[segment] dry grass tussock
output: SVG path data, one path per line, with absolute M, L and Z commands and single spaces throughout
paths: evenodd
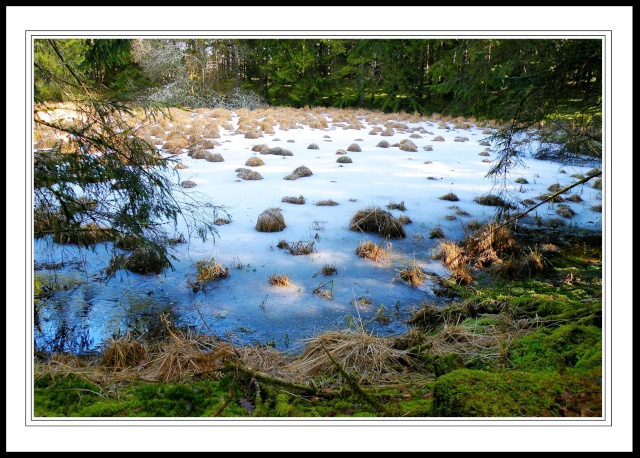
M 309 168 L 303 165 L 298 167 L 290 174 L 284 177 L 285 180 L 296 180 L 299 178 L 312 176 L 313 174 Z
M 411 140 L 407 139 L 403 139 L 403 140 L 399 142 L 399 149 L 403 151 L 412 152 L 417 152 L 417 146 Z
M 367 233 L 375 233 L 387 238 L 406 238 L 406 233 L 402 224 L 389 212 L 377 207 L 370 207 L 358 211 L 352 217 L 350 221 L 349 228 L 352 230 Z
M 378 384 L 395 375 L 399 375 L 402 371 L 402 367 L 412 360 L 404 351 L 395 349 L 393 339 L 377 337 L 365 332 L 351 331 L 330 331 L 308 340 L 305 349 L 295 361 L 288 365 L 288 369 L 308 377 L 339 375 L 341 370 L 351 374 L 357 373 L 359 378 L 358 383 Z
M 147 369 L 141 377 L 144 380 L 170 382 L 178 382 L 203 373 L 214 373 L 223 369 L 225 361 L 235 357 L 232 346 L 212 340 L 209 337 L 193 333 L 185 333 L 171 330 L 168 340 L 162 344 L 159 350 L 149 362 Z
M 502 226 L 495 222 L 491 222 L 484 225 L 479 229 L 473 233 L 466 236 L 464 242 L 464 246 L 468 256 L 474 259 L 477 266 L 482 267 L 489 265 L 507 255 L 514 253 L 519 249 L 519 245 L 511 231 L 507 227 Z
M 314 205 L 319 206 L 336 206 L 340 204 L 332 199 L 328 199 L 326 200 L 315 201 Z
M 497 315 L 486 315 L 471 322 L 467 321 L 463 327 L 460 323 L 446 322 L 442 329 L 430 339 L 431 351 L 434 355 L 449 355 L 454 354 L 460 357 L 464 365 L 478 364 L 481 360 L 491 365 L 498 364 L 508 365 L 508 356 L 510 348 L 517 340 L 535 330 L 535 321 L 531 319 L 517 319 L 509 314 L 503 313 Z
M 383 247 L 384 241 L 379 244 L 366 240 L 368 241 L 361 241 L 359 245 L 355 250 L 355 254 L 362 258 L 373 260 L 375 262 L 385 263 L 389 263 L 390 259 L 391 251 L 388 243 L 386 247 Z
M 196 279 L 197 282 L 202 284 L 210 281 L 214 281 L 219 279 L 228 278 L 229 274 L 229 269 L 212 259 L 209 260 L 201 260 L 196 263 L 197 272 Z
M 128 333 L 120 338 L 111 338 L 107 340 L 105 346 L 102 350 L 102 355 L 101 364 L 106 368 L 115 371 L 121 371 L 131 367 L 135 367 L 142 361 L 148 361 L 149 350 L 146 343 L 138 339 L 134 338 Z
M 269 283 L 274 286 L 279 287 L 284 287 L 289 286 L 291 285 L 291 281 L 289 279 L 287 275 L 283 275 L 275 274 L 269 277 Z
M 261 158 L 257 157 L 252 157 L 248 159 L 245 164 L 246 166 L 255 167 L 261 166 L 265 165 L 264 161 Z
M 397 278 L 398 278 L 408 283 L 412 286 L 415 287 L 419 286 L 424 283 L 425 279 L 425 273 L 414 261 L 413 265 L 409 268 L 402 269 L 398 271 Z
M 281 240 L 278 244 L 278 248 L 286 249 L 293 255 L 305 255 L 310 254 L 316 251 L 315 246 L 315 242 L 311 241 L 301 240 L 289 243 L 285 240 Z
M 432 259 L 440 259 L 444 266 L 450 269 L 455 269 L 456 267 L 466 264 L 467 258 L 462 248 L 458 243 L 451 241 L 440 241 L 432 255 Z
M 262 180 L 263 178 L 261 174 L 256 171 L 248 169 L 242 168 L 236 170 L 237 173 L 236 176 L 241 179 L 247 181 L 253 181 Z
M 293 196 L 287 196 L 283 197 L 281 201 L 287 203 L 289 203 L 299 205 L 303 205 L 307 202 L 306 201 L 305 197 L 301 195 L 301 196 L 297 197 Z
M 279 208 L 269 208 L 261 213 L 258 218 L 256 225 L 256 230 L 260 232 L 279 232 L 283 230 L 286 226 L 285 220 Z

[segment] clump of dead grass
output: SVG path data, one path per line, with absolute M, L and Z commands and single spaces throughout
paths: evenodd
M 263 178 L 261 174 L 256 171 L 248 169 L 242 168 L 238 169 L 236 169 L 237 174 L 236 176 L 241 179 L 244 180 L 249 181 L 253 181 L 262 180 Z
M 264 137 L 262 131 L 256 129 L 252 129 L 247 131 L 244 135 L 244 138 L 251 139 L 255 139 L 259 138 Z
M 487 206 L 493 206 L 500 207 L 506 209 L 511 209 L 515 208 L 515 207 L 500 197 L 495 195 L 487 194 L 489 195 L 478 196 L 473 199 L 476 203 Z
M 470 285 L 473 281 L 473 276 L 469 268 L 466 264 L 462 264 L 457 266 L 453 269 L 451 274 L 449 278 L 457 284 L 460 285 Z
M 459 199 L 457 195 L 453 193 L 449 193 L 439 197 L 440 200 L 455 201 L 459 201 Z
M 393 345 L 394 339 L 378 337 L 365 332 L 347 330 L 345 331 L 328 331 L 307 341 L 304 351 L 287 367 L 291 370 L 310 378 L 320 376 L 338 376 L 343 373 L 352 374 L 358 374 L 356 382 L 360 384 L 366 383 L 374 385 L 402 373 L 402 368 L 412 359 L 404 351 L 395 349 Z
M 417 152 L 417 147 L 414 142 L 408 139 L 404 139 L 399 142 L 399 149 L 403 151 L 412 152 Z
M 148 359 L 149 350 L 147 345 L 139 339 L 133 337 L 128 332 L 123 336 L 118 338 L 114 337 L 106 340 L 104 347 L 101 352 L 101 364 L 111 371 L 121 371 L 128 368 L 138 366 L 140 362 Z
M 293 255 L 306 255 L 315 252 L 315 242 L 313 241 L 300 240 L 295 242 L 287 243 L 288 247 L 288 251 Z
M 306 201 L 305 197 L 301 195 L 302 196 L 296 197 L 290 196 L 286 196 L 282 198 L 282 202 L 300 205 L 305 205 Z
M 224 159 L 222 155 L 218 153 L 213 153 L 209 151 L 206 151 L 204 157 L 205 160 L 209 162 L 224 162 Z
M 408 283 L 412 286 L 415 287 L 419 286 L 424 283 L 425 279 L 425 272 L 414 262 L 411 267 L 402 269 L 398 271 L 397 278 L 398 278 Z
M 357 143 L 353 143 L 348 146 L 347 151 L 352 152 L 360 152 L 362 151 L 360 145 L 357 144 Z
M 223 369 L 225 361 L 238 359 L 230 345 L 213 341 L 209 337 L 190 332 L 185 333 L 174 329 L 170 331 L 169 338 L 162 345 L 157 353 L 153 355 L 153 359 L 149 363 L 143 379 L 152 381 L 179 382 L 192 377 L 197 374 L 208 373 L 212 374 Z
M 390 258 L 391 250 L 389 244 L 384 245 L 384 242 L 377 244 L 370 240 L 366 240 L 360 242 L 358 247 L 356 248 L 355 253 L 358 257 L 369 259 L 375 262 L 386 263 L 390 263 Z
M 264 161 L 258 157 L 251 157 L 245 162 L 245 166 L 256 167 L 265 165 Z
M 390 210 L 396 210 L 403 211 L 403 212 L 407 210 L 405 205 L 404 202 L 405 201 L 402 201 L 398 203 L 396 202 L 391 202 L 388 204 L 387 204 L 386 208 Z
M 385 140 L 381 140 L 376 146 L 376 147 L 385 148 L 389 148 L 391 146 L 389 142 Z
M 453 241 L 440 241 L 438 245 L 435 249 L 432 255 L 432 258 L 441 260 L 442 264 L 449 269 L 453 269 L 466 263 L 467 259 L 462 247 L 457 243 Z
M 273 147 L 275 148 L 270 148 L 267 150 L 263 150 L 259 153 L 263 154 L 267 154 L 281 156 L 293 156 L 293 153 L 289 150 L 279 147 Z
M 406 238 L 406 233 L 401 223 L 389 212 L 377 207 L 370 207 L 358 211 L 351 218 L 349 226 L 351 230 L 368 233 L 376 233 L 384 237 L 393 238 Z
M 342 156 L 338 157 L 336 162 L 339 163 L 353 163 L 353 161 L 350 157 L 346 156 Z
M 269 208 L 262 212 L 259 216 L 256 225 L 256 230 L 260 232 L 279 232 L 283 230 L 286 226 L 285 220 L 279 208 Z
M 327 276 L 332 275 L 337 273 L 337 268 L 334 264 L 330 265 L 326 262 L 323 266 L 321 271 L 323 275 Z
M 254 145 L 251 149 L 252 152 L 257 152 L 261 153 L 265 152 L 265 154 L 268 154 L 270 148 L 269 147 L 267 144 L 257 144 L 259 145 Z
M 197 274 L 196 275 L 196 282 L 203 284 L 212 281 L 229 277 L 229 269 L 225 267 L 221 264 L 215 261 L 215 259 L 211 259 L 207 260 L 201 260 L 196 263 Z
M 575 212 L 570 206 L 561 204 L 562 205 L 558 205 L 558 207 L 555 211 L 555 213 L 564 218 L 570 219 L 576 214 Z
M 291 282 L 287 275 L 274 274 L 269 277 L 269 283 L 274 286 L 279 287 L 283 287 L 290 286 Z
M 312 171 L 307 167 L 303 165 L 298 167 L 290 174 L 284 177 L 285 180 L 296 180 L 303 177 L 308 177 L 313 175 Z
M 519 245 L 513 234 L 507 227 L 494 222 L 489 222 L 473 233 L 466 235 L 464 242 L 464 246 L 469 256 L 473 258 L 479 267 L 487 266 L 507 255 L 514 253 L 519 249 Z
M 327 200 L 323 200 L 317 201 L 314 203 L 314 205 L 319 206 L 336 206 L 340 204 L 332 199 L 325 199 Z
M 444 238 L 445 236 L 443 231 L 441 227 L 438 226 L 433 229 L 430 232 L 429 238 L 431 239 L 436 238 Z

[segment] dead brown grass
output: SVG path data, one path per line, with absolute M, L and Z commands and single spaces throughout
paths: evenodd
M 487 266 L 507 255 L 514 253 L 519 249 L 519 245 L 511 231 L 507 227 L 502 226 L 495 222 L 491 222 L 484 225 L 472 234 L 468 234 L 465 238 L 464 243 L 465 249 L 479 267 Z
M 237 177 L 247 181 L 253 181 L 262 180 L 263 178 L 261 174 L 256 171 L 242 168 L 241 169 L 237 169 Z
M 309 168 L 303 165 L 298 167 L 290 174 L 284 177 L 285 180 L 296 180 L 299 178 L 312 176 L 313 174 Z
M 265 165 L 264 161 L 261 158 L 257 157 L 250 157 L 245 163 L 246 166 L 255 167 L 261 166 Z
M 291 285 L 291 281 L 289 279 L 287 275 L 274 274 L 269 277 L 269 283 L 274 286 L 279 287 L 284 287 L 289 286 Z
M 361 241 L 355 251 L 355 254 L 362 258 L 370 259 L 375 262 L 386 263 L 390 263 L 390 249 L 388 243 L 386 247 L 383 247 L 383 241 L 379 244 L 374 243 L 373 241 L 365 240 L 366 241 Z
M 210 373 L 223 369 L 224 361 L 236 358 L 233 348 L 229 345 L 211 341 L 208 337 L 197 334 L 180 332 L 176 330 L 172 330 L 168 339 L 160 348 L 148 365 L 146 372 L 141 378 L 152 381 L 175 382 L 183 381 L 201 373 Z
M 196 279 L 197 282 L 202 284 L 208 282 L 229 277 L 229 269 L 224 267 L 223 265 L 217 262 L 213 259 L 208 260 L 201 260 L 196 263 L 197 272 Z
M 425 272 L 414 262 L 411 267 L 399 270 L 396 277 L 408 283 L 412 286 L 415 287 L 419 286 L 424 283 L 425 279 Z
M 283 230 L 286 226 L 285 220 L 279 208 L 269 208 L 261 213 L 258 218 L 256 225 L 256 230 L 260 232 L 279 232 Z
M 440 241 L 433 253 L 431 258 L 441 260 L 444 266 L 450 269 L 454 269 L 460 265 L 464 265 L 467 260 L 467 258 L 462 248 L 458 243 L 451 241 Z
M 406 238 L 406 233 L 401 223 L 389 212 L 377 207 L 370 207 L 359 211 L 354 214 L 350 221 L 349 228 L 352 230 L 367 233 L 376 233 L 384 237 L 395 238 Z
M 325 199 L 327 200 L 323 200 L 317 201 L 314 203 L 314 205 L 319 206 L 336 206 L 340 204 L 332 199 Z
M 309 377 L 333 375 L 339 375 L 342 370 L 350 374 L 358 374 L 358 383 L 376 384 L 394 375 L 402 372 L 402 366 L 412 359 L 403 351 L 393 348 L 393 339 L 383 338 L 371 335 L 365 332 L 351 331 L 329 331 L 307 341 L 305 349 L 296 360 L 287 367 L 291 370 Z M 339 366 L 333 363 L 327 353 L 327 351 Z
M 105 346 L 102 350 L 101 364 L 110 370 L 119 371 L 139 365 L 141 361 L 147 361 L 149 350 L 146 344 L 139 339 L 133 338 L 129 332 L 125 335 L 118 338 L 111 338 L 106 341 Z
M 417 152 L 417 147 L 414 142 L 408 139 L 403 139 L 403 140 L 399 142 L 399 146 L 400 150 L 410 152 Z
M 282 202 L 300 205 L 305 205 L 306 201 L 305 197 L 301 195 L 302 196 L 296 197 L 290 196 L 286 196 L 282 198 Z
M 313 241 L 300 240 L 295 242 L 287 243 L 287 248 L 292 255 L 306 255 L 315 252 L 315 242 Z

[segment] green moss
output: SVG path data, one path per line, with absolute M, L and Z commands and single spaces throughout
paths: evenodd
M 518 340 L 512 348 L 509 359 L 518 370 L 533 371 L 553 371 L 561 373 L 568 369 L 592 370 L 602 367 L 602 330 L 594 326 L 585 326 L 573 324 L 566 324 L 553 329 L 543 328 Z
M 588 415 L 598 417 L 601 413 L 601 399 L 602 393 L 597 373 L 585 375 L 564 375 L 543 372 L 535 373 L 517 372 L 511 371 L 491 372 L 463 369 L 448 374 L 438 379 L 434 387 L 432 415 L 440 417 L 551 417 Z
M 68 417 L 83 416 L 83 410 L 88 406 L 102 399 L 102 390 L 94 384 L 78 376 L 67 374 L 60 376 L 46 375 L 34 380 L 34 416 L 39 417 Z
M 73 375 L 61 378 L 46 376 L 39 379 L 35 382 L 34 401 L 34 411 L 36 416 L 48 417 L 52 416 L 113 417 L 192 417 L 211 416 L 219 410 L 228 399 L 228 389 L 225 381 L 200 381 L 186 384 L 142 383 L 119 387 L 117 399 L 102 393 L 99 387 Z M 230 402 L 218 415 L 223 416 L 238 417 L 250 415 L 248 411 L 236 402 Z

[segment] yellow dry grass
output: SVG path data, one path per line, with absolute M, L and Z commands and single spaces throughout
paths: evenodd
M 274 286 L 279 287 L 284 287 L 289 286 L 291 285 L 291 281 L 289 279 L 287 275 L 274 274 L 269 277 L 269 283 Z
M 365 241 L 361 241 L 359 245 L 355 250 L 355 254 L 362 258 L 373 260 L 375 262 L 386 263 L 390 263 L 390 257 L 391 251 L 389 245 L 385 248 L 382 246 L 384 242 L 377 244 L 371 241 L 367 240 Z
M 445 267 L 452 269 L 464 264 L 466 261 L 466 257 L 461 247 L 456 242 L 450 241 L 440 241 L 432 255 L 433 259 L 440 259 Z
M 365 383 L 376 384 L 402 372 L 402 365 L 406 365 L 411 359 L 405 352 L 394 348 L 392 339 L 378 337 L 366 332 L 354 331 L 329 331 L 306 341 L 306 346 L 304 350 L 295 361 L 288 365 L 289 370 L 302 374 L 307 378 L 339 374 L 339 369 L 331 360 L 327 354 L 327 350 L 344 371 L 350 374 L 357 374 L 359 383 Z

